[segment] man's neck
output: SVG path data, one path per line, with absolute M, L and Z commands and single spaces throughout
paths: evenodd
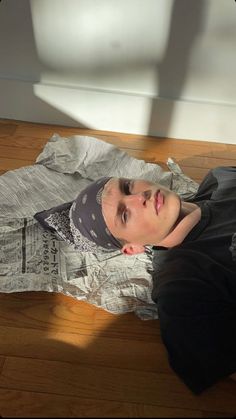
M 182 201 L 181 206 L 180 214 L 178 219 L 173 229 L 165 239 L 160 243 L 158 245 L 169 248 L 173 247 L 182 243 L 185 238 L 188 234 L 199 221 L 201 217 L 201 211 L 199 207 L 195 204 Z

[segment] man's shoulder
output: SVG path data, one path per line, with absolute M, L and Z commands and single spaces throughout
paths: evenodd
M 215 197 L 215 193 L 217 195 L 220 189 L 220 197 L 222 196 L 222 192 L 231 189 L 236 190 L 236 167 L 232 166 L 219 166 L 210 170 L 200 184 L 197 192 L 193 200 L 195 202 L 212 199 L 210 198 Z
M 211 169 L 206 178 L 209 177 L 209 178 L 213 177 L 218 184 L 230 182 L 230 184 L 232 180 L 235 181 L 236 179 L 236 167 L 232 166 L 218 166 L 218 167 Z
M 221 166 L 214 169 L 212 169 L 211 174 L 212 177 L 215 181 L 216 187 L 212 194 L 212 199 L 217 200 L 227 198 L 227 199 L 231 197 L 234 198 L 236 197 L 236 167 L 231 166 L 227 167 L 223 166 Z

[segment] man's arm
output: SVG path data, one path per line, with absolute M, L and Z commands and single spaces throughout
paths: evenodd
M 216 288 L 206 282 L 189 277 L 181 280 L 177 280 L 166 285 L 162 289 L 157 300 L 158 312 L 160 322 L 162 338 L 168 352 L 170 365 L 176 373 L 195 394 L 200 393 L 220 380 L 229 377 L 236 380 L 236 314 L 233 306 L 222 299 Z

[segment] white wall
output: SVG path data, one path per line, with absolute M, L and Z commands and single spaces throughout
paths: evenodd
M 0 117 L 91 128 L 114 131 L 216 141 L 231 143 L 236 143 L 236 56 L 235 52 L 236 34 L 236 5 L 235 1 L 212 0 L 44 0 L 4 0 L 0 4 Z

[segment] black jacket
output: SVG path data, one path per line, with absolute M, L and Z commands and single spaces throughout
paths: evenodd
M 153 287 L 152 298 L 157 304 L 161 330 L 162 338 L 168 352 L 170 365 L 190 389 L 195 393 L 199 393 L 220 379 L 236 372 L 236 167 L 221 167 L 211 170 L 200 186 L 197 193 L 192 201 L 201 207 L 201 219 L 189 234 L 181 245 L 168 250 L 156 250 L 154 259 L 155 273 L 153 279 Z

